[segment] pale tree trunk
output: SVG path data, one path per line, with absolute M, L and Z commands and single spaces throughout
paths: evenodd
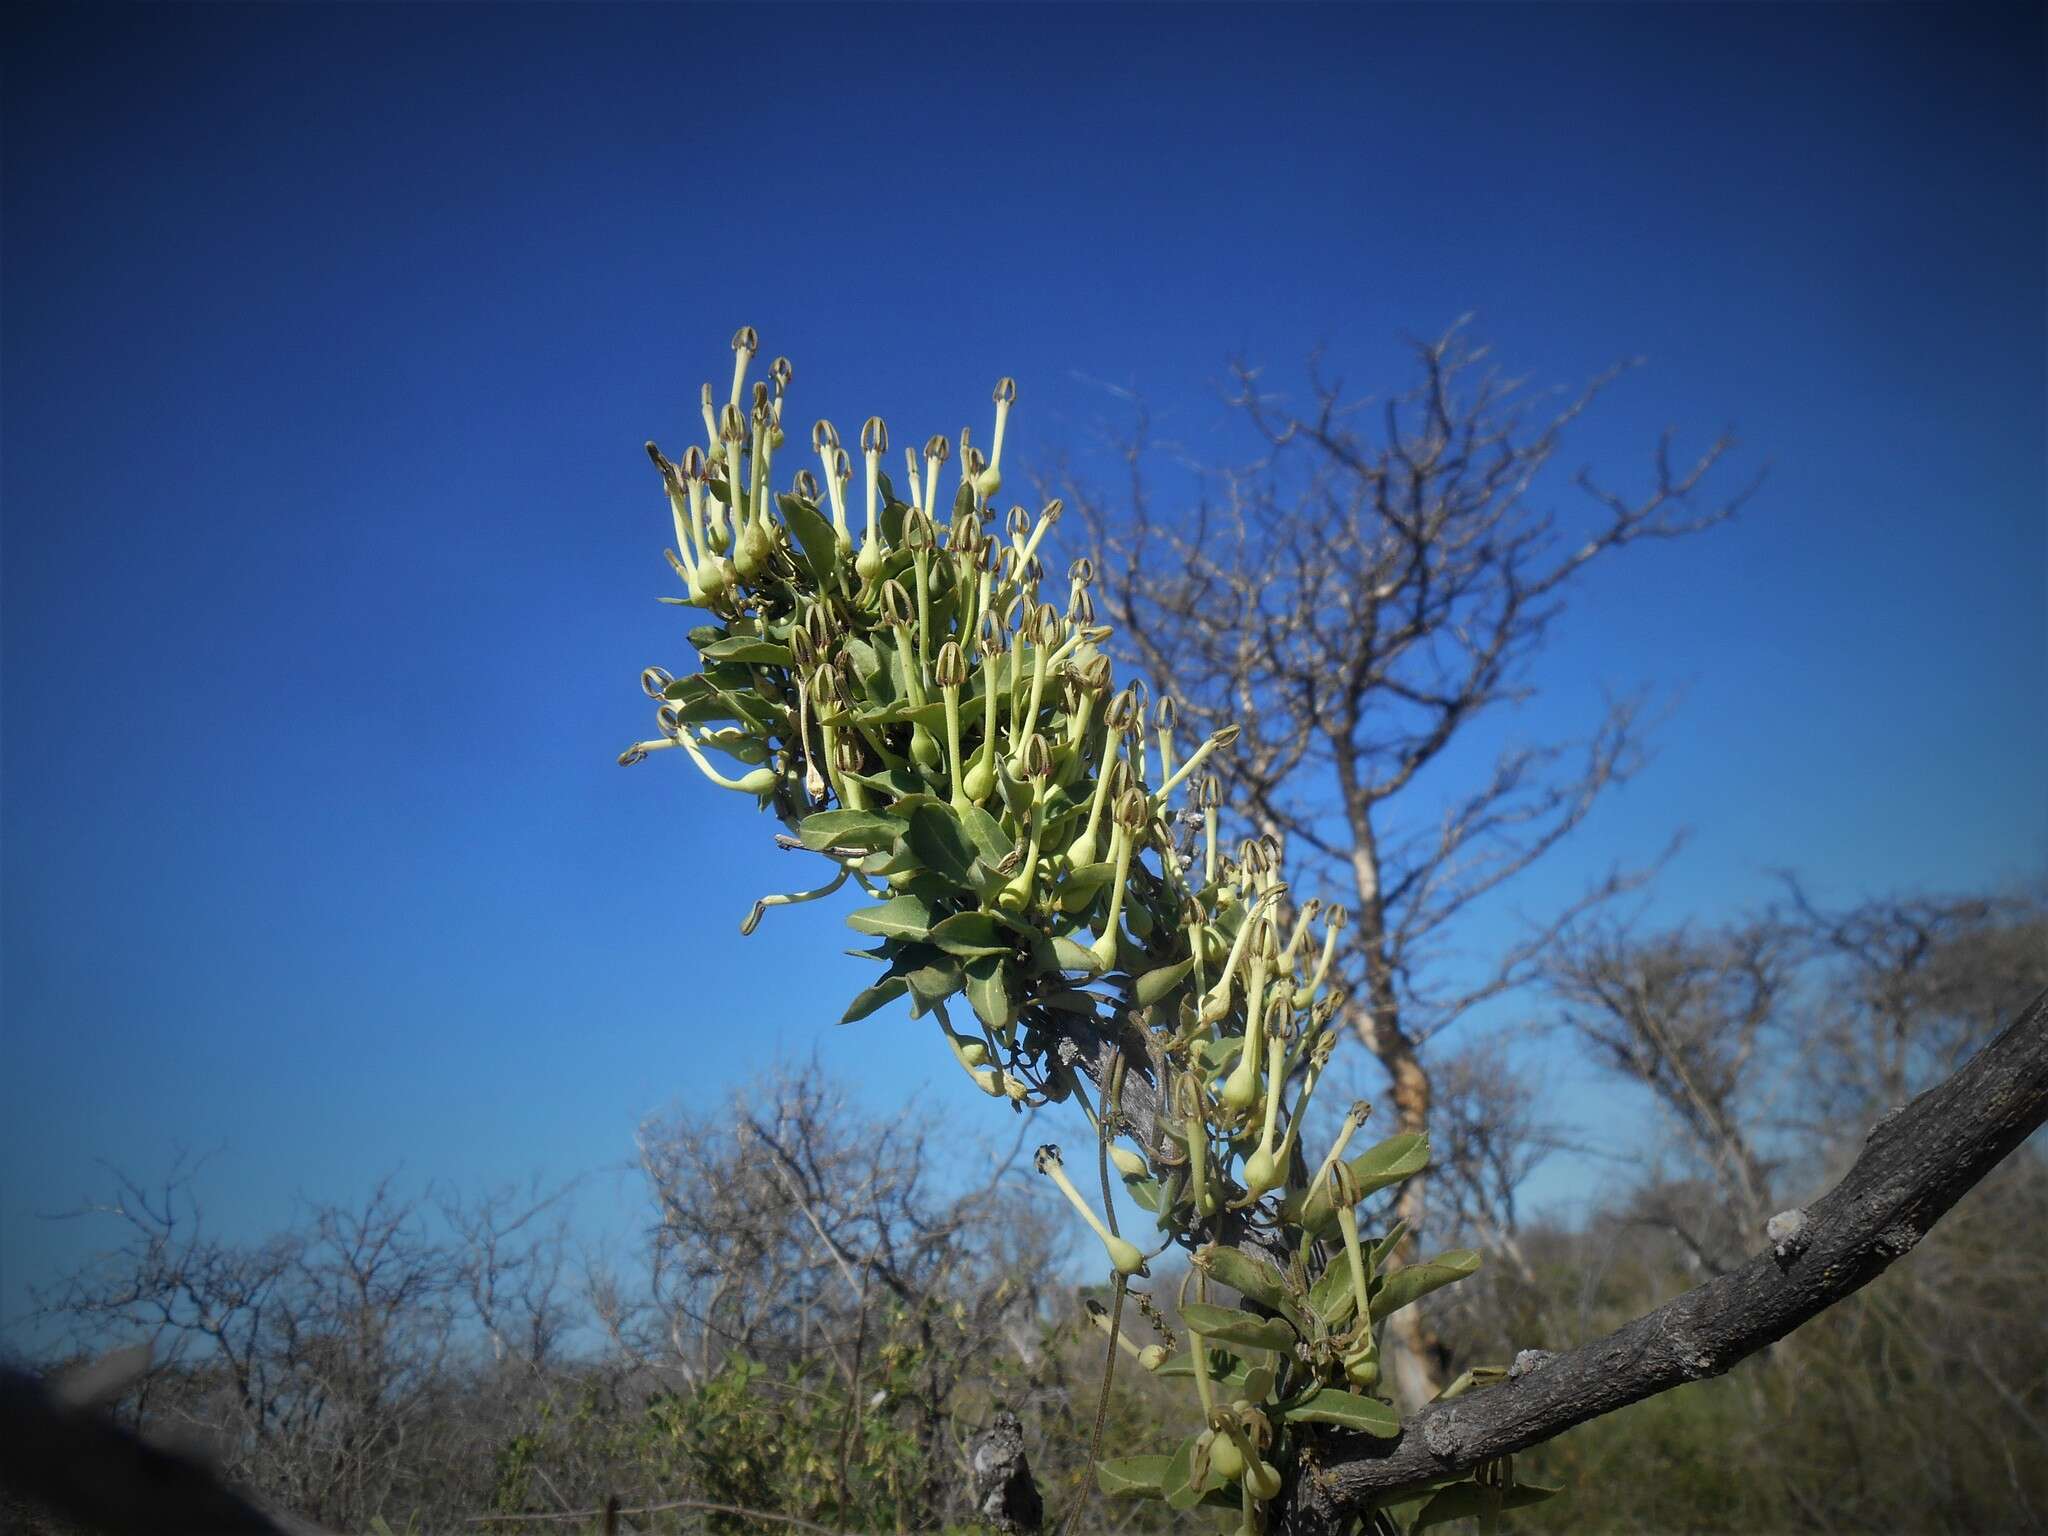
M 1363 794 L 1347 784 L 1353 834 L 1352 871 L 1359 904 L 1358 947 L 1362 954 L 1367 994 L 1364 1007 L 1351 1009 L 1353 1026 L 1362 1043 L 1377 1058 L 1389 1077 L 1394 1115 L 1388 1134 L 1426 1133 L 1432 1102 L 1431 1080 L 1401 1022 L 1392 959 L 1388 949 L 1377 841 Z M 1395 1313 L 1385 1327 L 1385 1366 L 1404 1406 L 1413 1411 L 1431 1402 L 1442 1387 L 1438 1341 L 1414 1306 Z M 1397 1191 L 1393 1215 L 1408 1225 L 1410 1236 L 1394 1251 L 1397 1262 L 1405 1264 L 1416 1260 L 1416 1235 L 1426 1230 L 1427 1171 L 1409 1178 Z

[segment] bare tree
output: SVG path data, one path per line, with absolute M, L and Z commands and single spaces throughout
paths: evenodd
M 1596 561 L 1634 543 L 1693 535 L 1731 516 L 1749 490 L 1700 506 L 1696 498 L 1733 444 L 1721 437 L 1687 468 L 1673 465 L 1669 434 L 1656 446 L 1650 490 L 1632 499 L 1576 474 L 1589 517 L 1562 520 L 1536 503 L 1537 484 L 1612 372 L 1558 407 L 1531 402 L 1458 329 L 1414 348 L 1421 378 L 1410 391 L 1382 402 L 1348 399 L 1340 382 L 1315 378 L 1308 407 L 1297 415 L 1240 365 L 1234 404 L 1266 446 L 1254 463 L 1207 472 L 1202 497 L 1186 516 L 1159 516 L 1148 489 L 1146 421 L 1125 446 L 1130 485 L 1119 508 L 1069 480 L 1064 493 L 1089 518 L 1106 612 L 1155 684 L 1204 726 L 1235 719 L 1244 731 L 1227 764 L 1229 800 L 1251 830 L 1281 840 L 1296 885 L 1355 905 L 1343 962 L 1355 1031 L 1387 1071 L 1400 1130 L 1423 1130 L 1433 1107 L 1427 1043 L 1479 1003 L 1519 985 L 1572 913 L 1558 914 L 1477 975 L 1453 962 L 1449 948 L 1460 918 L 1556 847 L 1643 760 L 1644 700 L 1618 699 L 1582 742 L 1510 746 L 1474 778 L 1447 771 L 1475 724 L 1530 697 L 1529 669 L 1576 579 Z M 1397 1378 L 1411 1403 L 1426 1402 L 1437 1387 L 1413 1311 L 1395 1318 Z M 1398 1214 L 1418 1231 L 1426 1225 L 1425 1184 L 1418 1177 L 1404 1189 Z M 1619 871 L 1573 907 L 1581 911 L 1631 882 Z
M 387 1504 L 431 1508 L 458 1466 L 470 1466 L 474 1419 L 447 1412 L 448 1399 L 474 1385 L 467 1376 L 478 1331 L 537 1360 L 553 1347 L 565 1314 L 555 1288 L 560 1256 L 538 1230 L 550 1196 L 521 1206 L 506 1194 L 444 1207 L 454 1229 L 435 1230 L 431 1206 L 383 1179 L 358 1204 L 313 1204 L 292 1230 L 250 1244 L 213 1237 L 183 1168 L 156 1186 L 118 1176 L 112 1198 L 76 1214 L 113 1223 L 114 1241 L 95 1263 L 37 1299 L 42 1317 L 66 1326 L 77 1351 L 93 1354 L 109 1343 L 151 1345 L 151 1362 L 122 1396 L 121 1415 L 134 1427 L 204 1451 L 233 1481 L 312 1520 L 358 1529 Z
M 769 1361 L 829 1360 L 844 1413 L 837 1448 L 841 1479 L 863 1436 L 907 1416 L 926 1468 L 916 1508 L 936 1515 L 969 1479 L 965 1449 L 948 1438 L 953 1398 L 964 1382 L 985 1373 L 991 1356 L 1015 1355 L 1027 1369 L 1036 1363 L 1056 1238 L 1014 1177 L 1022 1136 L 973 1188 L 942 1191 L 924 1122 L 914 1110 L 888 1124 L 855 1118 L 820 1073 L 786 1071 L 769 1076 L 721 1111 L 648 1123 L 639 1134 L 640 1162 L 661 1217 L 649 1239 L 647 1299 L 637 1310 L 613 1304 L 609 1324 L 620 1343 L 701 1383 L 730 1351 Z M 888 1364 L 907 1340 L 921 1366 L 905 1400 L 886 1390 Z
M 1545 977 L 1560 1006 L 1560 1021 L 1599 1064 L 1647 1090 L 1676 1126 L 1704 1176 L 1694 1183 L 1661 1180 L 1641 1196 L 1640 1217 L 1677 1237 L 1708 1273 L 1722 1273 L 1737 1260 L 1772 1209 L 1772 1168 L 1762 1148 L 1755 1078 L 1771 1063 L 1769 1032 L 1784 1027 L 1778 1013 L 1788 986 L 1790 938 L 1775 923 L 1765 921 L 1709 936 L 1678 932 L 1637 939 L 1616 925 L 1561 936 L 1544 963 Z
M 1993 1033 L 2017 1000 L 2048 986 L 2048 886 L 1991 897 L 1884 897 L 1832 912 L 1817 906 L 1799 882 L 1787 876 L 1793 909 L 1787 920 L 1793 938 L 1830 983 L 1803 1011 L 1800 1033 L 1802 1068 L 1810 1120 L 1821 1126 L 1890 1109 L 1956 1065 Z

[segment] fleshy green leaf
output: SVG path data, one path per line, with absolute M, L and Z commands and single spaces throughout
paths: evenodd
M 864 990 L 855 997 L 840 1020 L 842 1024 L 854 1022 L 866 1017 L 907 991 L 909 986 L 902 976 L 890 976 Z
M 980 806 L 970 804 L 959 816 L 961 826 L 980 858 L 993 870 L 1012 850 L 1014 843 L 994 816 Z
M 1406 1221 L 1396 1221 L 1392 1229 L 1369 1249 L 1370 1272 L 1376 1275 L 1387 1271 L 1389 1258 L 1407 1234 L 1408 1228 Z
M 831 523 L 812 502 L 789 494 L 782 494 L 777 499 L 787 524 L 816 580 L 822 585 L 828 582 L 838 561 L 836 533 Z
M 1259 1317 L 1251 1313 L 1192 1301 L 1181 1308 L 1182 1317 L 1191 1331 L 1207 1339 L 1244 1346 L 1281 1350 L 1292 1349 L 1298 1337 L 1294 1329 L 1285 1319 Z
M 1371 1194 L 1420 1172 L 1428 1165 L 1430 1150 L 1426 1133 L 1410 1132 L 1388 1138 L 1348 1162 L 1348 1166 L 1359 1187 L 1362 1196 Z
M 1405 1266 L 1375 1278 L 1370 1299 L 1375 1321 L 1399 1310 L 1432 1291 L 1474 1274 L 1480 1266 L 1480 1256 L 1471 1250 L 1458 1250 L 1443 1254 L 1423 1263 Z
M 930 940 L 948 953 L 966 958 L 1001 957 L 1010 953 L 1012 943 L 1005 931 L 990 914 L 978 911 L 957 913 L 932 926 Z
M 1135 999 L 1140 1006 L 1151 1006 L 1170 994 L 1193 968 L 1194 962 L 1192 958 L 1178 964 L 1151 971 L 1138 978 L 1134 990 Z
M 952 809 L 943 802 L 928 798 L 910 808 L 906 841 L 909 848 L 925 867 L 959 886 L 969 885 L 976 857 L 976 849 Z
M 922 963 L 904 967 L 899 973 L 908 985 L 913 1003 L 913 1017 L 918 1017 L 960 990 L 964 977 L 961 965 L 956 958 L 920 945 L 918 950 Z
M 899 895 L 879 905 L 859 909 L 847 916 L 847 925 L 860 932 L 895 938 L 926 939 L 935 916 L 931 905 L 925 898 L 909 895 Z
M 1101 967 L 1093 952 L 1085 946 L 1063 936 L 1053 936 L 1051 944 L 1058 967 L 1064 970 L 1078 970 L 1092 974 L 1099 972 Z
M 807 849 L 818 851 L 828 847 L 844 847 L 875 851 L 890 849 L 906 830 L 906 823 L 885 813 L 862 810 L 834 809 L 814 813 L 804 818 L 799 827 L 799 837 Z
M 1058 889 L 1058 902 L 1062 910 L 1070 914 L 1077 913 L 1094 901 L 1114 877 L 1114 864 L 1106 861 L 1099 861 L 1072 869 L 1060 883 Z
M 1392 1438 L 1400 1433 L 1400 1418 L 1395 1409 L 1377 1399 L 1330 1387 L 1323 1387 L 1306 1394 L 1284 1409 L 1281 1414 L 1286 1420 L 1329 1424 L 1383 1438 Z
M 790 648 L 785 644 L 753 635 L 731 635 L 701 650 L 699 655 L 706 661 L 742 662 L 788 666 L 791 661 Z
M 1213 1278 L 1244 1296 L 1268 1307 L 1278 1309 L 1288 1305 L 1290 1300 L 1283 1277 L 1272 1264 L 1234 1248 L 1212 1243 L 1198 1255 L 1198 1261 Z
M 1340 1254 L 1325 1270 L 1311 1288 L 1310 1304 L 1329 1330 L 1334 1332 L 1344 1327 L 1355 1311 L 1356 1303 L 1346 1256 Z
M 1015 1018 L 1016 1006 L 1007 970 L 1002 959 L 984 957 L 969 961 L 966 966 L 966 993 L 977 1017 L 992 1030 L 998 1031 L 1007 1028 Z
M 1103 1494 L 1114 1497 L 1162 1497 L 1162 1482 L 1172 1457 L 1160 1454 L 1120 1458 L 1100 1462 L 1097 1467 L 1097 1483 Z
M 1192 1481 L 1193 1457 L 1199 1436 L 1191 1435 L 1182 1441 L 1170 1458 L 1161 1480 L 1161 1493 L 1171 1508 L 1183 1511 L 1193 1508 L 1199 1501 L 1202 1490 Z

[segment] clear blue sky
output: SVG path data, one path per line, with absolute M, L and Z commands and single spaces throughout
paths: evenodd
M 104 1187 L 96 1158 L 148 1175 L 181 1147 L 217 1151 L 203 1185 L 223 1226 L 260 1230 L 300 1195 L 349 1198 L 389 1167 L 469 1185 L 616 1163 L 641 1115 L 809 1050 L 878 1106 L 926 1080 L 938 1109 L 985 1107 L 919 1027 L 892 1013 L 851 1031 L 830 1024 L 862 978 L 831 911 L 777 913 L 744 943 L 735 926 L 753 896 L 801 878 L 746 807 L 660 757 L 626 773 L 612 759 L 647 723 L 638 669 L 689 664 L 665 563 L 666 511 L 640 441 L 682 444 L 739 323 L 796 360 L 795 409 L 848 424 L 879 410 L 904 441 L 982 420 L 995 376 L 1017 376 L 1016 462 L 1086 447 L 1119 406 L 1095 380 L 1144 391 L 1165 430 L 1194 443 L 1220 419 L 1215 385 L 1237 351 L 1289 381 L 1315 345 L 1361 391 L 1399 380 L 1397 339 L 1470 311 L 1509 368 L 1570 385 L 1625 355 L 1648 358 L 1567 450 L 1626 483 L 1665 424 L 1695 445 L 1731 423 L 1772 478 L 1743 520 L 1706 540 L 1641 551 L 1592 582 L 1546 661 L 1529 734 L 1582 728 L 1605 685 L 1682 687 L 1657 763 L 1523 894 L 1531 909 L 1690 825 L 1659 910 L 1713 920 L 1770 891 L 1769 869 L 1796 866 L 1829 898 L 2020 878 L 2044 863 L 2044 160 L 2042 12 L 1941 7 L 751 9 L 209 8 L 11 13 L 4 76 L 4 1046 L 0 1046 L 0 1317 L 87 1239 L 35 1217 Z

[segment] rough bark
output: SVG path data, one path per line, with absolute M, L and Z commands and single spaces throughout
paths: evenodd
M 1015 1414 L 1003 1409 L 995 1414 L 989 1428 L 976 1437 L 970 1446 L 971 1492 L 978 1517 L 999 1531 L 1030 1536 L 1042 1530 L 1043 1503 L 1026 1459 L 1022 1424 Z
M 2048 993 L 2042 995 L 1952 1078 L 1880 1119 L 1844 1180 L 1812 1205 L 1770 1218 L 1767 1248 L 1744 1264 L 1610 1334 L 1558 1355 L 1523 1361 L 1514 1380 L 1416 1414 L 1393 1441 L 1336 1436 L 1319 1448 L 1316 1472 L 1294 1481 L 1279 1529 L 1289 1533 L 1320 1532 L 1394 1493 L 1458 1476 L 1501 1456 L 1530 1448 L 1570 1428 L 1690 1381 L 1720 1374 L 1858 1290 L 1907 1253 L 1962 1196 L 2048 1119 Z

